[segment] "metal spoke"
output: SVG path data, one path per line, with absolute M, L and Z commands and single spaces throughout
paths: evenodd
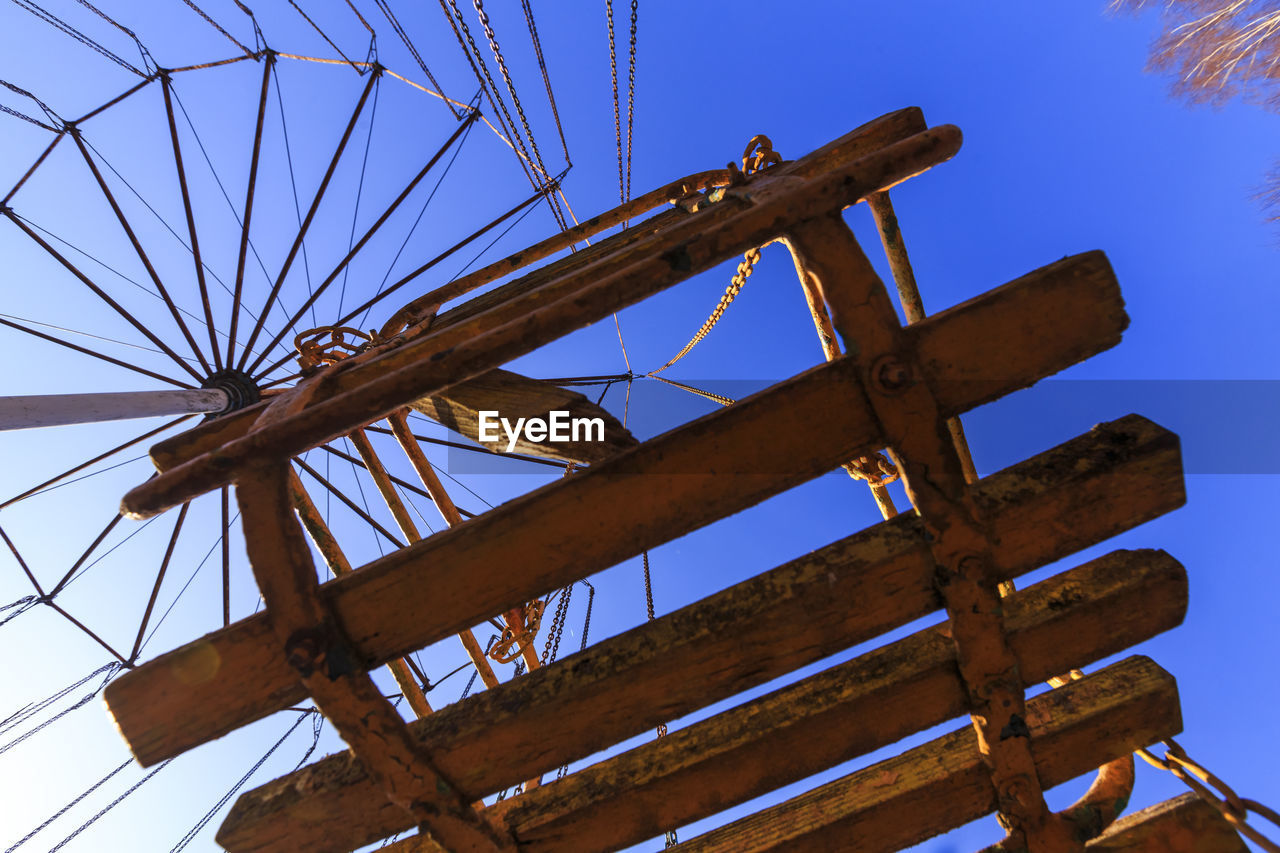
M 429 500 L 433 500 L 428 492 L 419 486 L 388 473 L 390 480 L 398 486 Z M 358 466 L 367 471 L 369 467 L 360 459 L 350 455 L 329 445 L 321 445 L 320 449 Z M 367 432 L 376 432 L 386 434 L 391 434 L 389 430 L 368 426 L 363 429 Z M 475 513 L 460 509 L 461 513 L 468 518 L 475 517 Z
M 127 666 L 132 665 L 123 656 L 97 634 L 53 601 L 46 601 L 45 603 L 60 614 L 101 646 L 123 664 Z
M 220 371 L 223 366 L 214 328 L 212 312 L 198 238 L 193 209 L 182 156 L 173 104 L 170 78 L 166 75 L 162 75 L 161 82 L 175 163 L 195 266 L 197 281 L 216 368 Z
M 24 499 L 78 472 L 119 452 L 173 427 L 182 422 L 190 419 L 194 415 L 184 415 L 98 455 L 7 500 L 0 504 L 1 509 Z
M 124 517 L 117 511 L 110 521 L 57 583 L 50 595 L 57 595 L 72 579 L 80 567 Z
M 0 202 L 0 206 L 7 206 L 9 202 L 31 176 L 36 171 L 65 135 L 65 131 L 60 131 L 34 162 Z
M 477 113 L 473 113 L 456 128 L 454 132 L 396 197 L 303 304 L 293 315 L 285 326 L 263 349 L 262 354 L 246 370 L 251 373 L 275 346 L 343 271 L 413 190 L 474 121 Z
M 268 52 L 265 59 L 246 196 L 242 229 L 234 286 L 232 310 L 228 336 L 226 360 L 227 365 L 234 363 L 234 351 L 236 334 L 242 299 L 242 292 L 250 231 L 250 225 L 254 198 L 271 72 L 275 62 L 274 54 Z
M 206 371 L 211 371 L 210 365 L 198 347 L 192 334 L 182 317 L 176 304 L 169 294 L 157 272 L 84 143 L 78 129 L 73 127 L 70 134 L 104 196 L 155 286 L 159 296 L 163 300 L 195 355 Z
M 0 536 L 3 540 L 24 573 L 42 599 L 46 597 L 44 591 L 23 557 L 2 527 L 0 527 Z
M 263 308 L 244 348 L 244 352 L 236 368 L 243 370 L 253 345 L 261 331 L 266 318 L 275 302 L 284 281 L 304 240 L 343 153 L 379 73 L 374 72 L 366 84 L 319 186 L 307 213 Z
M 184 389 L 191 389 L 195 386 L 174 379 L 87 348 L 30 328 L 4 318 L 0 317 L 1 324 L 87 355 L 93 356 L 109 363 L 132 370 L 138 373 Z
M 166 551 L 162 560 L 145 609 L 139 627 L 128 661 L 131 665 L 135 661 L 139 653 L 152 612 L 168 568 L 190 506 L 190 501 L 182 505 L 176 520 Z
M 222 534 L 220 538 L 222 566 L 222 610 L 224 627 L 230 625 L 230 551 L 229 536 L 230 524 L 229 501 L 229 487 L 224 486 L 221 490 L 221 512 Z
M 311 476 L 378 532 L 399 549 L 406 547 L 401 541 L 388 531 L 368 513 L 300 458 L 295 457 L 293 461 L 304 471 Z

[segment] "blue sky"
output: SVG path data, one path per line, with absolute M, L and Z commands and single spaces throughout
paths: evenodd
M 1102 248 L 1115 268 L 1132 322 L 1121 345 L 1049 382 L 965 417 L 980 474 L 988 474 L 1133 410 L 1182 434 L 1188 473 L 1188 506 L 1052 568 L 1059 571 L 1114 548 L 1162 547 L 1188 567 L 1192 602 L 1183 626 L 1138 648 L 1178 677 L 1188 749 L 1247 796 L 1274 805 L 1280 798 L 1269 764 L 1280 736 L 1274 675 L 1279 597 L 1270 532 L 1277 503 L 1275 281 L 1277 233 L 1253 198 L 1276 157 L 1276 116 L 1246 104 L 1194 109 L 1168 97 L 1166 81 L 1142 71 L 1157 17 L 1107 17 L 1101 4 L 944 3 L 765 5 L 641 3 L 631 186 L 636 195 L 687 173 L 722 166 L 756 133 L 768 133 L 784 157 L 798 156 L 882 113 L 917 104 L 931 124 L 956 123 L 966 138 L 957 158 L 901 186 L 893 195 L 928 310 L 938 311 L 1066 255 Z M 875 522 L 870 496 L 838 471 L 651 552 L 657 610 L 664 613 Z M 318 281 L 371 219 L 456 126 L 438 100 L 389 78 L 379 85 L 376 118 L 361 118 L 309 241 L 305 269 Z M 391 262 L 439 173 L 434 173 L 353 265 L 345 293 L 320 300 L 315 325 L 329 322 L 393 270 L 400 275 L 530 194 L 514 156 L 485 127 L 475 127 L 394 267 Z M 617 204 L 618 180 L 603 3 L 534 4 L 573 166 L 564 191 L 580 219 Z M 794 374 L 822 358 L 786 251 L 772 246 L 718 328 L 667 376 L 736 395 Z M 214 166 L 211 173 L 181 113 L 180 133 L 209 269 L 233 281 L 236 243 L 261 66 L 248 63 L 178 75 L 174 86 Z M 169 849 L 293 721 L 280 716 L 185 756 L 71 843 L 67 850 Z M 0 818 L 0 840 L 12 843 L 128 756 L 96 701 L 1 757 L 7 809 Z M 173 368 L 151 345 L 4 221 L 2 313 L 125 342 L 71 338 L 152 370 Z M 31 91 L 64 117 L 76 117 L 121 92 L 137 78 L 13 6 L 0 9 L 0 78 Z M 0 521 L 41 579 L 57 579 L 109 519 L 120 495 L 150 473 L 141 459 L 1 510 Z M 73 147 L 66 142 L 13 201 L 15 210 L 139 282 L 146 279 Z M 1 717 L 93 670 L 109 658 L 53 612 L 38 607 L 0 628 Z M 154 86 L 84 126 L 86 138 L 181 235 L 185 228 L 159 90 Z M 303 207 L 365 82 L 347 67 L 282 61 L 278 77 Z M 129 645 L 173 524 L 171 513 L 138 532 L 68 589 L 65 606 L 113 640 Z M 159 603 L 166 608 L 188 576 L 194 578 L 146 652 L 169 650 L 219 624 L 218 566 L 216 498 L 194 504 Z M 662 365 L 702 323 L 733 272 L 729 263 L 621 314 L 630 364 L 640 373 Z M 144 390 L 165 385 L 2 329 L 3 394 Z M 3 435 L 3 499 L 158 424 L 143 422 Z M 140 9 L 124 2 L 102 4 L 170 67 L 233 56 L 237 49 L 177 1 Z M 297 225 L 279 114 L 270 103 L 253 237 L 266 270 L 277 270 Z M 550 172 L 564 159 L 518 6 L 489 9 Z M 600 323 L 520 360 L 513 368 L 536 377 L 625 371 L 613 322 Z M 477 86 L 438 9 L 393 6 L 447 93 L 467 102 Z M 162 275 L 193 315 L 201 312 L 189 255 L 122 184 L 113 183 Z M 593 641 L 645 619 L 638 560 L 594 576 Z M 712 408 L 655 382 L 636 383 L 628 416 L 641 438 Z M 272 48 L 312 55 L 335 54 L 287 3 L 252 3 Z M 457 474 L 457 502 L 478 511 L 556 477 L 551 474 Z M 48 141 L 48 132 L 0 115 L 0 183 L 7 190 Z M 166 311 L 134 285 L 87 260 L 82 263 L 166 341 L 182 342 Z M 140 777 L 131 766 L 24 848 L 46 850 Z M 364 59 L 368 36 L 343 3 L 303 5 L 351 58 Z M 423 77 L 372 3 L 356 4 L 378 30 L 381 62 L 417 81 Z M 554 219 L 540 206 L 487 251 L 480 263 L 552 234 Z M 133 62 L 132 42 L 68 1 L 47 7 Z M 358 564 L 387 546 L 332 500 L 333 521 Z M 305 723 L 252 779 L 254 785 L 292 769 L 310 741 Z M 245 616 L 257 606 L 241 544 L 234 532 L 233 615 Z M 999 837 L 988 818 L 921 849 L 972 850 Z M 1134 808 L 1180 793 L 1179 783 L 1140 765 Z M 455 276 L 489 240 L 483 240 L 401 291 L 408 297 Z M 0 604 L 31 591 L 12 558 L 0 553 Z M 205 9 L 250 46 L 253 33 L 233 4 L 208 2 Z M 454 641 L 423 655 L 429 674 L 438 678 L 464 660 Z M 846 217 L 886 277 L 866 209 Z M 586 595 L 576 592 L 565 644 L 577 648 Z M 247 282 L 258 310 L 270 285 L 252 258 Z M 283 289 L 290 309 L 306 298 L 301 267 Z M 329 458 L 332 479 L 356 494 L 351 471 Z M 229 297 L 211 283 L 219 327 L 229 315 Z M 432 696 L 452 701 L 466 682 L 462 672 Z M 627 3 L 617 3 L 620 55 L 625 57 Z M 1080 781 L 1050 794 L 1056 808 L 1080 793 Z M 39 116 L 28 100 L 5 93 L 0 103 Z M 123 521 L 103 551 L 139 527 Z M 788 797 L 850 767 L 782 791 Z M 622 416 L 620 385 L 604 401 Z M 214 849 L 207 829 L 188 849 Z M 320 751 L 341 748 L 325 729 Z M 399 298 L 369 315 L 379 324 Z M 686 838 L 719 821 L 679 829 Z

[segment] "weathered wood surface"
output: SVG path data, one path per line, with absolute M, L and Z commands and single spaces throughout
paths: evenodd
M 411 400 L 438 393 L 589 324 L 778 235 L 788 222 L 838 209 L 873 192 L 883 190 L 953 156 L 960 146 L 960 131 L 949 125 L 925 131 L 866 155 L 843 168 L 808 179 L 776 179 L 747 199 L 736 197 L 681 220 L 659 234 L 457 324 L 383 352 L 349 358 L 325 389 L 332 395 L 162 474 L 128 492 L 121 509 L 129 517 L 148 517 L 234 480 L 236 471 L 259 460 L 294 455 L 387 414 Z
M 323 587 L 368 665 L 407 653 L 745 507 L 883 445 L 867 409 L 856 366 L 843 359 L 829 363 L 659 437 L 591 469 L 517 499 L 457 529 L 439 534 Z M 1067 351 L 1073 359 L 1116 344 L 1126 320 L 1111 270 L 1100 253 L 1088 253 L 1056 264 L 904 330 L 946 414 L 953 415 L 1069 366 L 1057 353 Z M 260 614 L 150 662 L 109 684 L 106 700 L 139 760 L 147 765 L 218 736 L 302 698 Z M 964 324 L 986 322 L 984 339 L 941 353 L 933 337 L 955 338 L 945 330 L 953 318 Z M 1097 320 L 1073 326 L 1051 322 L 1080 299 L 1098 307 Z M 453 615 L 448 624 L 420 618 L 425 613 Z M 980 361 L 967 355 L 975 346 L 983 351 Z M 512 564 L 524 567 L 518 575 L 506 570 Z
M 411 302 L 389 320 L 385 329 L 389 334 L 417 314 L 567 248 L 575 240 L 600 232 L 680 195 L 681 185 L 699 189 L 714 175 L 723 174 L 724 169 L 687 177 L 596 217 L 454 282 L 448 289 L 439 289 Z M 878 117 L 804 157 L 780 166 L 777 171 L 809 178 L 825 170 L 853 161 L 877 149 L 924 131 L 926 127 L 922 112 L 913 106 Z M 151 450 L 151 459 L 159 471 L 166 471 L 220 446 L 227 441 L 244 435 L 267 404 L 262 403 L 200 426 L 157 444 Z M 687 215 L 679 210 L 640 224 L 630 236 L 615 235 L 517 280 L 540 283 L 566 269 L 574 268 L 589 259 L 593 260 L 630 243 L 637 236 L 652 233 L 654 229 Z M 437 316 L 431 328 L 435 333 L 531 287 L 528 282 L 517 287 L 512 281 Z M 341 390 L 355 385 L 339 384 Z
M 980 759 L 973 730 L 968 727 L 817 788 L 785 802 L 679 844 L 674 850 L 702 853 L 757 853 L 777 851 L 841 850 L 850 853 L 877 853 L 898 850 L 995 811 L 995 799 L 987 771 Z M 1182 724 L 1174 678 L 1145 657 L 1133 657 L 1027 702 L 1028 722 L 1033 735 L 1037 773 L 1045 789 L 1057 785 L 1115 758 L 1181 731 Z
M 582 464 L 599 463 L 639 443 L 628 430 L 606 410 L 579 393 L 543 380 L 534 379 L 498 368 L 454 387 L 436 396 L 422 398 L 409 403 L 413 409 L 464 436 L 501 453 L 510 452 Z M 483 410 L 508 419 L 515 428 L 517 418 L 547 418 L 552 411 L 566 412 L 569 418 L 600 419 L 603 425 L 600 439 L 531 442 L 521 431 L 513 448 L 508 452 L 508 436 L 501 426 L 491 432 L 499 437 L 497 442 L 480 442 L 479 415 Z
M 904 514 L 566 658 L 545 669 L 443 709 L 413 728 L 448 777 L 470 796 L 479 797 L 608 746 L 651 727 L 825 657 L 939 608 L 929 556 L 918 519 Z M 1128 416 L 981 481 L 975 495 L 1003 544 L 999 574 L 1006 579 L 1063 557 L 1181 505 L 1184 500 L 1177 437 L 1140 417 Z M 380 794 L 349 755 L 338 754 L 242 796 L 228 819 L 225 843 L 261 844 L 260 849 L 287 842 L 297 825 L 323 821 L 324 815 L 343 815 L 343 831 L 367 840 L 393 833 L 399 817 L 380 803 Z M 180 728 L 167 736 L 190 736 Z
M 1085 849 L 1099 853 L 1248 853 L 1249 848 L 1217 809 L 1192 792 L 1161 803 L 1119 819 L 1100 836 L 1087 844 Z
M 965 713 L 965 692 L 957 675 L 949 625 L 928 629 L 770 694 L 491 808 L 491 819 L 513 831 L 523 851 L 610 850 L 645 841 L 671 827 L 683 826 Z M 1173 558 L 1160 551 L 1117 551 L 1006 598 L 1006 627 L 1025 687 L 1123 650 L 1181 623 L 1187 604 L 1186 572 Z

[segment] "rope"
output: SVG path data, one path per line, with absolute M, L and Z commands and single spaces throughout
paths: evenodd
M 15 608 L 14 612 L 0 620 L 0 627 L 33 607 L 39 600 L 37 596 L 32 595 L 28 595 L 0 608 L 0 613 Z
M 169 765 L 173 759 L 169 759 L 158 766 L 84 823 L 52 848 L 48 853 L 56 853 L 85 830 L 144 784 Z M 132 763 L 132 759 L 128 759 L 122 767 Z
M 250 58 L 256 58 L 256 54 L 235 38 L 212 18 L 201 9 L 191 0 L 184 0 L 185 4 L 189 7 L 225 37 L 234 44 Z M 253 16 L 249 10 L 241 4 L 237 3 L 241 10 L 247 14 L 252 18 Z M 256 19 L 254 19 L 255 23 L 256 30 Z

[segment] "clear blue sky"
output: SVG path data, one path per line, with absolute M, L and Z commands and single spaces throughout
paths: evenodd
M 1122 344 L 1055 380 L 966 416 L 979 471 L 985 475 L 1133 410 L 1183 435 L 1189 501 L 1185 508 L 1066 561 L 1058 571 L 1115 548 L 1162 547 L 1188 567 L 1191 605 L 1183 626 L 1138 648 L 1178 677 L 1186 732 L 1180 742 L 1245 795 L 1276 806 L 1276 656 L 1280 594 L 1271 539 L 1280 461 L 1276 440 L 1276 231 L 1252 198 L 1277 155 L 1277 116 L 1248 105 L 1193 109 L 1168 97 L 1166 81 L 1142 71 L 1157 17 L 1107 17 L 1101 3 L 873 4 L 698 4 L 644 1 L 640 8 L 632 186 L 635 195 L 692 171 L 724 166 L 754 133 L 768 133 L 783 156 L 796 157 L 879 114 L 917 104 L 931 124 L 956 123 L 966 136 L 959 156 L 894 192 L 927 309 L 938 311 L 1068 254 L 1102 248 L 1115 267 L 1132 321 Z M 652 552 L 657 611 L 667 612 L 875 522 L 871 497 L 839 471 Z M 292 310 L 346 251 L 355 214 L 357 235 L 455 127 L 440 101 L 389 78 L 380 85 L 372 135 L 366 110 L 282 300 Z M 485 127 L 476 126 L 396 264 L 391 263 L 439 173 L 427 180 L 317 307 L 317 326 L 438 252 L 530 193 L 514 157 Z M 533 5 L 574 168 L 564 190 L 580 219 L 615 205 L 618 181 L 603 2 Z M 822 358 L 786 251 L 773 246 L 717 329 L 668 375 L 735 395 L 796 373 Z M 281 715 L 185 756 L 66 846 L 67 850 L 168 850 L 293 721 Z M 12 844 L 128 756 L 97 700 L 0 756 L 0 843 Z M 67 274 L 8 222 L 0 222 L 0 314 L 76 330 L 55 333 L 146 368 L 173 373 L 173 364 Z M 81 115 L 131 86 L 136 77 L 8 3 L 0 11 L 0 78 L 34 93 L 65 119 Z M 109 520 L 120 495 L 150 473 L 140 459 L 0 511 L 0 521 L 43 583 L 53 584 Z M 149 283 L 73 146 L 65 141 L 12 203 L 17 212 L 138 282 Z M 106 663 L 106 653 L 45 607 L 0 626 L 0 719 Z M 160 91 L 155 86 L 84 125 L 85 139 L 186 239 Z M 248 63 L 179 75 L 174 87 L 236 209 L 241 208 L 261 65 Z M 304 208 L 365 81 L 348 68 L 281 61 L 279 75 L 294 171 Z M 172 512 L 123 542 L 58 600 L 115 644 L 129 647 L 172 527 Z M 219 555 L 201 561 L 218 540 L 217 498 L 194 503 L 157 604 L 161 613 L 196 573 L 142 657 L 178 646 L 220 624 Z M 144 390 L 165 385 L 0 327 L 1 394 Z M 630 363 L 641 373 L 664 363 L 703 321 L 732 273 L 731 263 L 621 314 Z M 143 422 L 3 435 L 3 499 L 160 423 Z M 169 68 L 233 56 L 237 49 L 177 0 L 158 4 L 101 3 Z M 253 235 L 264 267 L 278 269 L 297 225 L 273 82 Z M 182 112 L 177 116 L 206 262 L 225 283 L 234 281 L 238 229 Z M 494 3 L 489 11 L 550 172 L 563 167 L 563 155 L 518 6 Z M 515 368 L 535 377 L 615 373 L 625 370 L 613 322 L 601 323 L 520 360 Z M 437 7 L 391 4 L 447 93 L 464 102 L 476 92 L 474 77 Z M 202 313 L 189 255 L 114 175 L 107 176 L 184 311 Z M 645 608 L 637 560 L 597 576 L 592 641 L 640 624 Z M 651 381 L 634 386 L 629 421 L 642 438 L 711 409 Z M 336 54 L 287 3 L 258 1 L 253 6 L 272 48 L 317 56 Z M 157 299 L 79 255 L 75 261 L 174 348 L 190 352 Z M 457 473 L 456 500 L 476 512 L 559 476 Z M 0 116 L 0 184 L 6 192 L 52 135 L 10 116 Z M 131 766 L 19 849 L 47 850 L 143 775 Z M 350 58 L 365 58 L 368 34 L 344 4 L 302 4 Z M 131 41 L 79 4 L 64 0 L 46 7 L 132 63 L 140 61 Z M 373 3 L 356 4 L 378 31 L 381 62 L 416 81 L 424 78 Z M 356 564 L 377 556 L 385 544 L 332 501 L 333 520 Z M 540 206 L 483 256 L 491 260 L 553 232 L 554 219 Z M 253 786 L 293 769 L 311 741 L 305 722 L 251 780 Z M 923 845 L 929 851 L 974 849 L 999 837 L 992 818 Z M 238 536 L 233 535 L 233 615 L 252 613 L 257 602 Z M 1180 784 L 1140 764 L 1134 809 L 1180 793 Z M 472 260 L 487 238 L 404 289 L 406 298 L 447 280 Z M 0 551 L 0 605 L 31 592 L 14 559 Z M 253 29 L 230 1 L 200 4 L 250 47 Z M 422 656 L 435 679 L 464 661 L 453 640 Z M 847 217 L 886 277 L 866 209 Z M 579 644 L 586 588 L 578 588 L 562 654 Z M 255 313 L 270 287 L 252 256 L 246 283 Z M 231 299 L 211 278 L 216 325 L 224 329 Z M 3 89 L 0 104 L 40 117 L 37 105 Z M 459 695 L 466 671 L 431 695 L 438 705 Z M 123 521 L 92 560 L 141 526 Z M 775 794 L 768 803 L 850 770 L 848 766 Z M 629 3 L 615 3 L 624 64 Z M 1051 793 L 1057 808 L 1079 795 L 1081 780 Z M 357 494 L 350 470 L 332 460 L 330 476 Z M 210 850 L 219 815 L 187 850 Z M 393 296 L 365 324 L 379 324 L 402 299 Z M 604 402 L 621 417 L 624 394 L 615 387 Z M 725 815 L 679 831 L 687 838 L 726 819 Z M 277 307 L 266 326 L 274 334 L 287 316 Z M 342 748 L 326 727 L 319 751 Z M 480 25 L 467 8 L 472 33 L 486 50 Z M 90 470 L 136 457 L 130 450 Z

